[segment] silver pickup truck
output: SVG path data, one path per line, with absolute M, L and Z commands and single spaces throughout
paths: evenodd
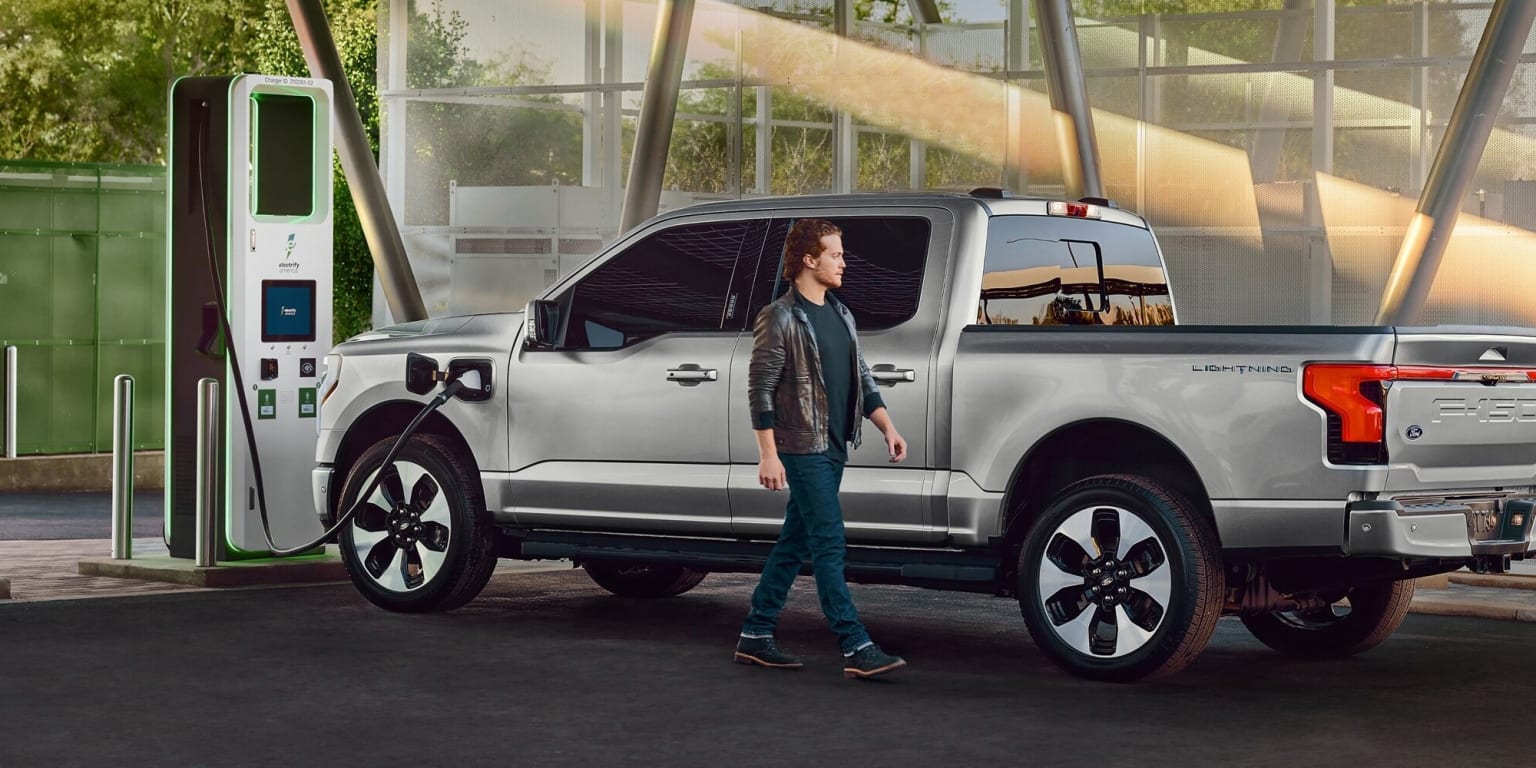
M 432 319 L 372 331 L 338 346 L 326 362 L 314 496 L 324 522 L 353 507 L 439 379 L 472 370 L 481 378 L 421 421 L 337 540 L 356 587 L 375 604 L 396 611 L 451 610 L 479 593 L 498 558 L 570 559 L 610 592 L 636 598 L 680 595 L 710 573 L 758 571 L 780 527 L 785 496 L 760 488 L 746 381 L 754 315 L 785 288 L 778 270 L 786 232 L 797 217 L 829 218 L 843 230 L 848 268 L 839 297 L 857 317 L 864 354 L 910 450 L 907 462 L 893 465 L 877 439 L 852 452 L 843 487 L 850 580 L 1014 596 L 1034 643 L 1065 670 L 1094 679 L 1128 680 L 1180 670 L 1204 649 L 1221 615 L 1236 615 L 1257 638 L 1282 653 L 1316 658 L 1353 654 L 1381 642 L 1404 620 L 1416 578 L 1466 567 L 1495 572 L 1536 551 L 1536 339 L 1517 330 L 1366 327 L 1181 326 L 1156 239 L 1144 221 L 1104 200 L 1047 201 L 979 189 L 969 194 L 891 194 L 742 200 L 690 207 L 653 219 L 550 287 L 522 313 Z

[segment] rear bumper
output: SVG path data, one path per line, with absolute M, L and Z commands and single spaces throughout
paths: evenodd
M 1355 501 L 1347 505 L 1344 554 L 1357 557 L 1464 558 L 1485 555 L 1520 555 L 1536 551 L 1536 498 L 1465 501 L 1452 500 L 1432 503 L 1411 503 L 1406 505 L 1394 500 Z

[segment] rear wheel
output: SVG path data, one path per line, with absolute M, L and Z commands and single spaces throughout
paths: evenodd
M 1406 617 L 1415 589 L 1412 579 L 1359 585 L 1351 588 L 1346 594 L 1348 606 L 1336 601 L 1324 608 L 1302 611 L 1278 612 L 1241 617 L 1241 621 L 1255 637 L 1272 649 L 1291 656 L 1314 659 L 1341 658 L 1360 653 L 1381 643 L 1397 629 Z
M 1020 555 L 1018 596 L 1030 637 L 1058 666 L 1082 677 L 1109 681 L 1125 681 L 1174 672 L 1190 664 L 1207 645 L 1222 611 L 1222 573 L 1214 529 L 1187 499 L 1149 478 L 1129 475 L 1102 475 L 1083 480 L 1062 490 L 1033 524 Z
M 627 563 L 603 561 L 590 561 L 583 563 L 583 567 L 594 582 L 608 591 L 621 597 L 650 598 L 670 597 L 682 594 L 696 586 L 703 580 L 707 573 L 675 564 L 663 563 Z
M 384 479 L 337 536 L 342 559 L 354 585 L 371 603 L 392 611 L 427 612 L 455 609 L 478 595 L 488 581 L 496 565 L 494 528 L 484 508 L 481 487 L 475 474 L 446 441 L 432 435 L 412 435 L 389 467 L 382 464 L 395 438 L 380 441 L 366 451 L 349 473 L 340 499 L 344 513 L 381 471 Z

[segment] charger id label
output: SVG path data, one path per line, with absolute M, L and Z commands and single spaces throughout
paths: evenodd
M 277 413 L 276 390 L 272 389 L 260 389 L 258 392 L 258 399 L 257 418 L 260 420 L 267 420 L 276 419 Z
M 298 414 L 299 418 L 316 418 L 317 389 L 313 388 L 302 388 L 298 390 Z

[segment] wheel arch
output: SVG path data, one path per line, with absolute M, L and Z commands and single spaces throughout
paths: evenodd
M 1064 425 L 1043 436 L 1020 460 L 1011 474 L 1004 497 L 1004 542 L 1009 553 L 1016 552 L 1029 528 L 1052 498 L 1074 481 L 1101 474 L 1135 474 L 1152 478 L 1187 498 L 1215 529 L 1214 516 L 1207 489 L 1186 453 L 1161 434 L 1140 424 L 1118 419 L 1088 419 Z
M 420 402 L 393 400 L 374 405 L 354 420 L 340 443 L 333 465 L 333 480 L 330 484 L 327 509 L 333 513 L 347 476 L 358 459 L 369 448 L 381 440 L 399 435 L 424 407 Z M 479 469 L 475 455 L 460 430 L 438 410 L 423 419 L 415 434 L 431 434 L 445 439 L 473 473 L 478 474 Z M 334 517 L 328 516 L 333 523 Z

